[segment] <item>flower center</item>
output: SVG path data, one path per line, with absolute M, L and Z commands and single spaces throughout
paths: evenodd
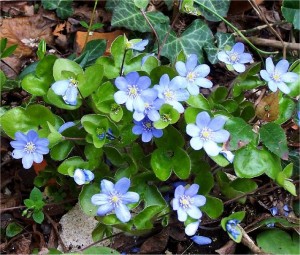
M 239 60 L 239 57 L 237 53 L 233 53 L 229 55 L 230 61 L 234 63 L 235 62 Z
M 175 98 L 174 91 L 173 91 L 169 89 L 167 89 L 166 91 L 165 89 L 164 96 L 167 101 L 173 101 Z
M 207 141 L 211 139 L 212 131 L 212 130 L 206 127 L 204 127 L 201 132 L 200 136 L 202 140 Z
M 128 93 L 129 97 L 134 98 L 136 98 L 139 94 L 139 90 L 137 86 L 135 85 L 131 85 L 133 86 L 128 86 Z
M 133 43 L 128 41 L 127 43 L 126 41 L 126 48 L 129 49 L 133 47 Z
M 75 78 L 70 78 L 69 81 L 70 81 L 69 86 L 73 86 L 77 87 L 78 83 L 79 82 L 74 79 Z
M 189 208 L 193 202 L 191 198 L 189 197 L 191 196 L 188 196 L 182 195 L 179 200 L 180 206 L 185 209 Z
M 197 74 L 193 72 L 189 72 L 186 77 L 189 82 L 194 82 L 197 76 Z
M 146 131 L 151 131 L 153 126 L 152 127 L 152 123 L 150 121 L 146 121 L 144 122 L 143 123 L 143 129 Z
M 280 81 L 281 78 L 279 73 L 278 72 L 274 72 L 272 76 L 273 80 L 277 82 Z
M 121 200 L 121 196 L 120 194 L 116 192 L 116 193 L 111 194 L 111 195 L 109 199 L 111 204 L 113 204 L 114 207 L 118 207 L 122 202 Z
M 144 104 L 146 110 L 150 110 L 152 108 L 150 104 L 147 102 Z
M 35 144 L 33 142 L 29 142 L 25 145 L 24 150 L 24 151 L 28 153 L 32 153 L 35 152 L 36 148 Z

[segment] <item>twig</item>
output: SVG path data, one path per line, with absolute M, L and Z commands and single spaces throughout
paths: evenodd
M 83 251 L 99 243 L 103 241 L 117 236 L 123 233 L 124 232 L 119 232 L 119 233 L 109 236 L 105 238 L 92 243 L 92 244 L 89 245 L 79 250 L 82 251 Z
M 59 241 L 59 242 L 61 245 L 64 253 L 66 253 L 68 250 L 65 245 L 61 238 L 57 228 L 57 223 L 53 221 L 51 217 L 46 213 L 44 211 L 44 213 L 46 217 L 53 227 Z
M 264 89 L 262 89 L 261 93 L 256 101 L 255 100 L 254 106 L 256 107 L 261 101 L 266 91 L 265 87 Z
M 281 22 L 277 22 L 267 25 L 268 24 L 257 26 L 257 27 L 245 30 L 241 30 L 239 31 L 246 34 L 249 33 L 259 31 L 264 29 L 270 26 L 273 27 L 273 26 L 277 26 L 288 23 L 285 21 L 279 21 Z M 235 31 L 233 34 L 234 35 L 238 35 Z
M 254 44 L 260 46 L 265 46 L 272 47 L 276 48 L 283 49 L 283 47 L 286 47 L 287 50 L 300 50 L 300 44 L 298 43 L 294 43 L 284 42 L 283 46 L 282 43 L 280 41 L 268 39 L 261 38 L 255 37 L 246 37 L 247 39 L 248 40 Z M 238 38 L 239 41 L 243 41 L 245 42 L 247 41 L 242 38 Z
M 258 247 L 246 232 L 239 224 L 238 226 L 240 229 L 242 233 L 242 238 L 241 242 L 250 249 L 253 253 L 254 254 L 267 254 Z
M 148 18 L 144 10 L 142 9 L 140 9 L 141 12 L 146 21 L 150 27 L 156 38 L 157 43 L 158 47 L 158 49 L 160 48 L 159 39 L 158 35 L 156 31 Z

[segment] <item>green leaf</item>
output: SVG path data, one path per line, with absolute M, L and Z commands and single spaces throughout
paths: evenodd
M 227 15 L 227 12 L 229 8 L 230 2 L 230 0 L 214 1 L 216 0 L 194 0 L 195 4 L 200 3 L 217 13 L 221 16 L 224 17 Z M 210 12 L 202 7 L 200 4 L 199 8 L 205 18 L 206 19 L 210 21 L 220 21 L 220 19 Z
M 204 22 L 199 19 L 195 19 L 191 24 L 181 35 L 180 37 L 177 37 L 175 32 L 172 29 L 168 35 L 168 32 L 171 27 L 167 24 L 155 24 L 155 29 L 158 35 L 160 45 L 163 45 L 162 51 L 161 50 L 161 55 L 166 57 L 173 62 L 175 61 L 177 55 L 182 51 L 186 54 L 184 55 L 197 54 L 199 62 L 203 64 L 204 60 L 202 49 L 207 43 L 213 43 L 213 36 L 211 31 L 205 22 Z M 165 39 L 166 34 L 168 36 L 166 40 Z M 163 44 L 164 40 L 166 42 Z
M 258 149 L 252 146 L 248 145 L 238 150 L 236 153 L 234 161 L 234 169 L 237 176 L 243 178 L 251 178 L 259 176 L 265 173 L 274 180 L 281 169 L 280 159 L 271 154 L 269 151 L 263 148 L 262 149 Z
M 1 38 L 0 43 L 0 53 L 2 53 L 6 47 L 7 43 L 7 38 Z
M 30 200 L 34 201 L 34 202 L 38 201 L 42 201 L 43 197 L 42 193 L 38 188 L 34 187 L 31 192 L 30 195 Z
M 151 28 L 142 14 L 139 8 L 136 7 L 134 1 L 120 1 L 114 10 L 111 22 L 112 26 L 119 27 L 124 27 L 129 29 L 138 31 L 143 32 L 150 32 Z M 146 16 L 152 25 L 156 24 L 165 23 L 169 23 L 169 18 L 160 12 L 146 12 Z
M 149 3 L 149 0 L 134 0 L 134 3 L 136 7 L 145 10 L 143 9 L 147 9 L 146 8 Z
M 65 159 L 71 152 L 74 147 L 74 144 L 70 141 L 63 141 L 53 146 L 50 152 L 50 155 L 53 160 L 55 160 L 60 161 Z
M 79 198 L 79 203 L 81 208 L 86 215 L 91 216 L 96 216 L 98 207 L 91 203 L 91 197 L 96 194 L 99 193 L 100 193 L 100 187 L 98 183 L 93 183 L 95 184 L 90 184 L 84 185 L 80 193 Z
M 292 176 L 293 172 L 293 163 L 291 163 L 287 165 L 283 170 L 284 175 L 288 178 L 290 178 Z
M 35 222 L 39 223 L 40 224 L 43 222 L 44 218 L 44 213 L 41 211 L 34 211 L 32 215 L 33 218 Z
M 209 111 L 211 110 L 211 107 L 208 100 L 201 94 L 199 94 L 195 96 L 194 95 L 190 96 L 188 100 L 185 102 L 189 105 L 195 108 L 196 108 Z
M 0 91 L 3 91 L 4 85 L 5 84 L 7 79 L 3 71 L 1 69 L 0 71 Z
M 289 234 L 282 230 L 278 229 L 270 229 L 258 234 L 258 235 L 256 239 L 258 246 L 262 248 L 264 252 L 274 254 L 299 254 L 299 238 L 297 234 L 293 234 L 292 238 Z
M 99 57 L 103 55 L 106 49 L 106 40 L 100 39 L 96 39 L 98 40 L 92 40 L 87 43 L 85 47 L 83 52 L 80 54 L 84 54 L 86 52 L 90 53 L 89 54 L 89 56 L 86 62 L 86 66 L 90 65 L 95 62 L 95 60 Z M 102 70 L 101 74 L 102 76 L 102 72 L 103 72 Z
M 64 80 L 71 78 L 75 78 L 74 79 L 77 77 L 65 77 L 65 74 L 64 76 L 63 71 L 67 71 L 72 73 L 76 76 L 80 74 L 83 74 L 83 71 L 80 65 L 75 62 L 68 59 L 66 59 L 60 58 L 55 61 L 53 68 L 53 76 L 55 80 L 55 81 Z
M 12 138 L 14 138 L 15 132 L 20 131 L 26 133 L 31 129 L 38 130 L 39 126 L 46 127 L 48 126 L 47 123 L 48 122 L 54 125 L 55 121 L 54 115 L 52 113 L 48 108 L 42 105 L 30 105 L 25 109 L 20 107 L 16 107 L 8 111 L 3 115 L 1 117 L 1 121 L 2 127 L 5 133 Z
M 58 172 L 65 175 L 73 176 L 73 172 L 76 168 L 87 169 L 88 163 L 89 162 L 85 162 L 82 158 L 78 156 L 74 156 L 67 159 L 57 168 Z
M 167 104 L 163 104 L 160 109 L 159 111 L 160 115 L 160 119 L 157 121 L 153 123 L 153 126 L 158 129 L 162 129 L 166 128 L 169 124 L 173 124 L 177 122 L 179 120 L 180 116 L 179 112 L 172 107 L 171 105 Z
M 219 199 L 215 197 L 207 196 L 206 197 L 206 202 L 204 206 L 200 207 L 200 210 L 206 213 L 210 218 L 215 219 L 219 217 L 223 212 L 224 208 L 222 200 Z
M 272 152 L 276 155 L 285 160 L 289 159 L 288 158 L 288 152 L 287 139 L 284 131 L 281 127 L 281 126 L 275 123 L 266 123 L 268 124 L 262 126 L 259 131 L 260 137 L 265 146 Z
M 82 100 L 79 96 L 77 99 L 77 104 L 73 106 L 74 105 L 69 105 L 65 103 L 61 95 L 56 95 L 52 89 L 49 89 L 46 96 L 44 98 L 45 101 L 59 108 L 69 110 L 74 110 L 79 108 L 82 104 Z
M 45 9 L 48 10 L 54 10 L 56 9 L 57 16 L 62 19 L 65 19 L 69 17 L 73 14 L 72 2 L 74 1 L 70 0 L 42 0 L 42 4 Z
M 212 174 L 210 170 L 200 167 L 197 170 L 197 175 L 193 182 L 197 183 L 200 187 L 200 194 L 201 194 L 205 195 L 209 193 L 209 191 L 213 188 L 214 184 L 214 179 Z
M 219 165 L 219 166 L 224 167 L 228 166 L 231 163 L 222 155 L 218 154 L 217 156 L 209 156 L 213 161 Z
M 172 171 L 172 164 L 171 157 L 173 153 L 172 151 L 166 151 L 166 150 L 162 148 L 158 148 L 151 153 L 151 166 L 154 172 L 157 177 L 158 178 L 163 181 L 167 180 L 171 175 Z
M 256 134 L 252 131 L 252 127 L 248 124 L 242 119 L 238 117 L 235 117 L 228 119 L 224 127 L 225 129 L 229 131 L 230 135 L 230 140 L 229 144 L 230 150 L 236 150 L 241 146 L 240 144 L 244 145 L 249 143 L 255 140 L 256 138 Z
M 13 45 L 7 48 L 3 51 L 0 51 L 1 55 L 0 54 L 0 58 L 4 58 L 8 57 L 13 54 L 13 53 L 18 46 L 17 44 L 15 45 Z
M 296 107 L 296 105 L 292 99 L 283 97 L 279 100 L 279 115 L 278 119 L 274 121 L 275 123 L 280 124 L 284 123 L 292 117 Z
M 298 74 L 298 78 L 295 82 L 287 84 L 291 91 L 288 95 L 292 97 L 296 97 L 300 95 L 300 60 L 298 59 L 290 66 L 289 71 L 290 71 L 294 72 Z
M 296 189 L 295 185 L 290 181 L 286 180 L 284 180 L 284 184 L 283 185 L 284 189 L 291 193 L 293 196 L 297 196 Z
M 300 30 L 300 15 L 299 2 L 296 0 L 284 0 L 281 8 L 282 14 L 287 21 L 293 24 L 296 29 Z
M 14 222 L 11 223 L 10 222 L 6 228 L 6 236 L 9 237 L 13 237 L 22 232 L 23 228 L 18 224 Z
M 152 56 L 149 56 L 144 63 L 141 68 L 141 70 L 147 72 L 149 75 L 153 69 L 159 66 L 159 61 L 156 57 Z
M 173 146 L 183 147 L 185 143 L 184 139 L 181 133 L 173 126 L 168 126 L 165 130 L 164 128 L 164 133 L 162 137 L 160 138 L 155 138 L 155 144 L 159 147 L 172 149 L 175 147 Z
M 94 246 L 96 247 L 91 247 L 87 249 L 86 249 L 81 253 L 84 254 L 121 254 L 118 251 L 108 247 L 102 247 Z

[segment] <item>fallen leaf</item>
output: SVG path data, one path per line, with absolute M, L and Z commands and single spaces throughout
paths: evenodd
M 268 122 L 273 121 L 277 119 L 279 115 L 279 102 L 278 91 L 274 93 L 271 93 L 268 95 L 262 98 L 262 99 L 258 104 L 256 108 L 256 113 L 257 117 L 261 119 L 261 120 L 268 121 Z
M 169 229 L 170 228 L 166 227 L 159 233 L 149 238 L 142 244 L 141 248 L 140 253 L 163 253 L 167 245 L 169 237 Z
M 216 250 L 215 250 L 218 254 L 223 255 L 230 254 L 234 254 L 236 247 L 236 243 L 234 241 L 230 240 L 225 244 L 225 245 L 220 248 Z
M 31 17 L 27 17 L 9 18 L 3 19 L 2 25 L 0 31 L 0 38 L 7 38 L 8 40 L 7 47 L 17 44 L 18 46 L 14 53 L 15 56 L 22 57 L 26 57 L 31 56 L 36 49 L 39 41 L 43 38 L 47 44 L 51 44 L 53 39 L 52 30 L 51 26 L 53 25 L 54 21 L 45 18 L 41 15 L 35 15 Z

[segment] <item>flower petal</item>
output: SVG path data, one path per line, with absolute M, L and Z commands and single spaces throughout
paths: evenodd
M 271 79 L 268 83 L 268 85 L 269 89 L 273 92 L 276 92 L 277 90 L 277 82 L 276 82 L 272 80 Z
M 128 192 L 122 196 L 122 202 L 125 204 L 133 203 L 137 203 L 139 201 L 140 197 L 138 193 L 134 192 Z
M 133 134 L 138 135 L 142 134 L 143 133 L 143 129 L 141 125 L 135 125 L 132 129 Z
M 114 208 L 112 203 L 106 203 L 101 205 L 100 205 L 97 211 L 97 215 L 102 216 L 103 216 L 112 211 Z
M 243 43 L 239 42 L 237 42 L 234 46 L 233 44 L 232 51 L 236 53 L 241 54 L 244 52 L 244 48 L 245 48 Z
M 177 76 L 175 77 L 171 80 L 169 84 L 169 88 L 171 88 L 173 90 L 177 90 L 181 89 L 186 88 L 186 79 L 180 76 Z
M 187 72 L 189 72 L 193 71 L 197 64 L 198 58 L 196 54 L 192 54 L 187 58 L 186 65 Z
M 204 127 L 208 127 L 208 123 L 209 124 L 211 119 L 209 114 L 207 112 L 203 111 L 204 112 L 199 113 L 196 118 L 196 122 L 197 126 L 201 129 Z
M 193 137 L 190 141 L 190 143 L 191 147 L 195 150 L 199 150 L 202 149 L 203 145 L 203 140 L 199 137 Z
M 275 72 L 276 71 L 280 74 L 282 75 L 286 73 L 289 67 L 289 62 L 287 60 L 283 59 L 281 60 L 277 63 L 277 64 L 275 68 Z
M 195 86 L 195 83 L 188 83 L 187 88 L 188 92 L 192 95 L 198 95 L 199 93 L 199 88 L 196 84 Z
M 130 186 L 130 179 L 129 179 L 125 177 L 122 178 L 116 182 L 115 187 L 114 185 L 114 189 L 118 192 L 122 194 L 125 194 L 128 190 Z
M 100 184 L 101 188 L 101 192 L 108 195 L 112 193 L 114 190 L 114 184 L 112 182 L 105 179 L 103 180 L 102 180 Z
M 186 189 L 184 194 L 187 196 L 193 197 L 194 196 L 198 193 L 199 187 L 199 185 L 197 184 L 193 184 L 187 189 Z
M 139 77 L 139 78 L 136 85 L 141 89 L 144 90 L 148 88 L 151 84 L 151 79 L 148 77 L 146 76 L 143 76 Z
M 197 195 L 193 197 L 194 203 L 195 206 L 198 207 L 203 206 L 206 202 L 206 200 L 205 196 L 201 195 Z
M 242 64 L 249 63 L 251 63 L 253 60 L 252 55 L 248 53 L 244 53 L 239 55 L 239 58 L 238 62 Z
M 19 131 L 18 130 L 15 134 L 15 140 L 25 141 L 23 142 L 27 143 L 28 141 L 27 136 L 21 132 Z
M 176 91 L 175 92 L 176 100 L 179 101 L 184 101 L 189 100 L 187 99 L 191 96 L 190 95 L 186 89 L 180 89 Z
M 109 203 L 109 196 L 106 194 L 100 193 L 102 194 L 96 194 L 91 197 L 91 203 L 95 205 L 103 205 Z
M 40 154 L 44 154 L 44 155 L 49 153 L 49 148 L 47 147 L 42 146 L 38 146 L 37 145 L 36 150 L 35 152 Z
M 192 206 L 189 207 L 186 211 L 189 216 L 195 219 L 200 219 L 202 217 L 202 213 L 198 207 L 192 205 Z
M 92 181 L 94 178 L 94 173 L 89 170 L 85 170 L 85 168 L 83 171 L 85 176 L 85 180 L 88 182 Z
M 168 74 L 165 74 L 161 76 L 159 83 L 160 86 L 168 86 L 170 82 L 170 78 L 169 78 Z
M 154 129 L 153 128 L 152 133 L 155 138 L 158 138 L 162 137 L 163 134 L 163 130 L 159 129 Z
M 133 119 L 137 121 L 141 121 L 145 116 L 144 112 L 142 112 L 134 111 L 133 115 Z
M 196 243 L 199 245 L 206 245 L 211 243 L 212 241 L 211 239 L 207 237 L 201 236 L 195 235 L 197 236 L 193 236 L 191 239 Z
M 22 159 L 22 163 L 24 168 L 27 169 L 28 169 L 32 166 L 33 162 L 33 157 L 31 153 L 25 153 Z
M 277 82 L 277 86 L 283 93 L 288 94 L 289 94 L 291 90 L 290 89 L 284 82 Z
M 229 62 L 229 57 L 227 53 L 224 51 L 220 51 L 222 52 L 219 52 L 217 56 L 220 61 L 225 63 L 227 64 L 231 64 L 230 60 Z
M 139 75 L 137 72 L 132 72 L 128 73 L 125 77 L 125 80 L 126 78 L 128 84 L 131 85 L 137 85 L 138 80 L 140 76 Z
M 271 80 L 270 74 L 265 70 L 261 70 L 260 72 L 260 76 L 266 81 L 267 81 L 267 82 Z
M 176 109 L 179 113 L 183 113 L 184 111 L 184 107 L 179 102 L 175 101 L 170 101 L 172 102 L 166 102 L 171 105 L 172 105 L 174 109 Z
M 175 198 L 179 198 L 180 196 L 184 195 L 185 189 L 183 185 L 179 185 L 175 190 L 174 195 Z
M 288 83 L 295 82 L 299 77 L 299 75 L 293 72 L 288 72 L 284 74 L 283 74 L 281 78 L 283 79 L 281 80 Z
M 120 206 L 115 207 L 115 212 L 117 217 L 120 221 L 124 223 L 128 222 L 131 218 L 131 215 L 128 208 L 123 204 L 118 205 Z
M 65 102 L 66 103 L 70 105 L 76 105 L 77 103 L 78 90 L 75 86 L 71 86 L 66 90 L 66 94 L 63 97 L 63 98 Z
M 49 146 L 49 140 L 46 138 L 40 138 L 35 142 L 36 146 L 47 147 Z
M 206 88 L 210 88 L 214 85 L 213 84 L 209 79 L 200 77 L 201 78 L 197 78 L 195 81 L 196 84 L 201 87 Z
M 189 224 L 185 227 L 185 231 L 186 235 L 191 236 L 195 234 L 199 226 L 200 222 L 199 220 L 196 221 Z
M 17 140 L 16 141 L 12 141 L 11 140 L 10 145 L 15 149 L 23 150 L 27 143 L 23 141 Z
M 116 87 L 120 90 L 125 91 L 127 90 L 128 84 L 127 80 L 123 77 L 117 77 L 115 81 L 115 83 Z
M 172 200 L 172 206 L 173 210 L 178 210 L 179 206 L 179 199 L 175 198 Z
M 67 122 L 60 126 L 60 128 L 58 130 L 59 133 L 61 133 L 67 129 L 71 127 L 76 125 L 74 122 L 70 121 L 71 122 Z
M 239 63 L 235 63 L 231 66 L 233 66 L 234 70 L 240 73 L 244 72 L 245 70 L 246 69 L 244 64 Z
M 126 102 L 128 98 L 127 92 L 123 91 L 117 91 L 114 95 L 114 99 L 117 104 L 122 104 Z
M 27 153 L 22 149 L 16 149 L 12 151 L 12 156 L 14 159 L 18 159 L 23 158 L 23 156 Z
M 221 150 L 221 148 L 213 141 L 205 141 L 203 145 L 204 149 L 209 156 L 217 156 Z
M 147 115 L 150 120 L 154 122 L 155 121 L 159 120 L 160 119 L 160 115 L 158 111 L 156 110 L 151 110 L 149 111 L 148 111 Z
M 208 126 L 211 130 L 215 131 L 223 128 L 224 124 L 225 124 L 226 120 L 223 116 L 218 116 L 214 118 L 210 121 L 210 122 Z
M 34 162 L 39 164 L 40 163 L 43 161 L 43 155 L 38 153 L 32 153 L 33 155 L 33 160 Z
M 146 143 L 147 142 L 151 141 L 152 137 L 153 137 L 152 132 L 146 131 L 145 130 L 142 134 L 142 141 Z
M 187 73 L 186 67 L 184 62 L 180 61 L 178 61 L 177 63 L 176 61 L 175 67 L 177 71 L 180 76 L 186 77 Z
M 27 137 L 28 141 L 33 142 L 35 145 L 36 140 L 38 139 L 38 135 L 36 131 L 35 130 L 31 130 L 27 133 Z
M 68 80 L 60 80 L 62 81 L 58 81 L 54 83 L 53 83 L 51 87 L 55 94 L 58 95 L 62 96 L 65 95 L 66 91 L 68 88 L 70 81 Z
M 227 130 L 222 129 L 217 131 L 216 131 L 212 133 L 212 139 L 211 137 L 212 141 L 213 141 L 217 143 L 222 143 L 226 142 L 229 138 L 230 134 Z
M 194 124 L 189 124 L 186 126 L 186 130 L 187 134 L 191 136 L 192 137 L 198 137 L 200 133 L 200 130 L 198 126 Z
M 273 63 L 273 61 L 271 57 L 268 57 L 266 60 L 266 69 L 269 74 L 273 74 L 275 69 L 275 67 Z
M 74 172 L 73 178 L 74 178 L 75 183 L 77 183 L 79 185 L 83 185 L 86 181 L 85 182 L 85 177 L 84 173 L 82 169 L 76 169 Z
M 130 111 L 133 111 L 134 109 L 133 105 L 134 101 L 133 99 L 129 98 L 128 98 L 125 104 L 126 108 Z
M 210 72 L 210 67 L 206 64 L 203 64 L 199 65 L 195 68 L 193 72 L 198 74 L 196 75 L 199 77 L 206 77 Z
M 182 209 L 183 208 L 179 206 L 178 211 L 177 209 L 178 220 L 182 222 L 186 221 L 187 217 L 187 213 Z

